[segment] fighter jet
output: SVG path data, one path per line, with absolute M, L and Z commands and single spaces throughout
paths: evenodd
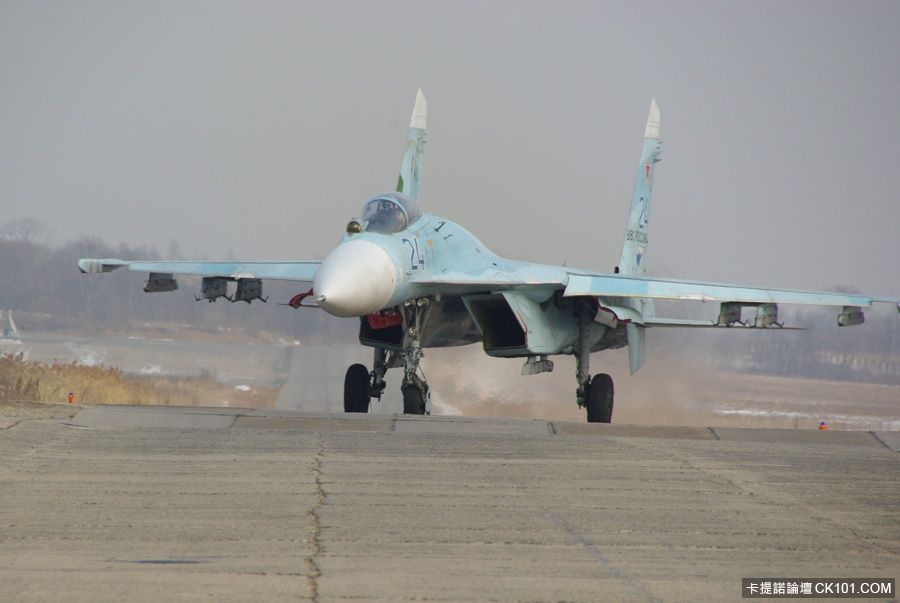
M 352 413 L 367 413 L 372 399 L 381 399 L 389 369 L 401 368 L 404 414 L 425 414 L 429 406 L 429 387 L 420 367 L 423 349 L 481 343 L 486 354 L 496 357 L 525 358 L 522 375 L 532 375 L 553 370 L 552 355 L 574 355 L 577 365 L 575 402 L 586 410 L 588 422 L 611 422 L 615 389 L 609 374 L 590 374 L 590 353 L 627 346 L 630 372 L 635 374 L 644 363 L 647 330 L 656 327 L 684 327 L 778 329 L 784 326 L 778 319 L 778 304 L 808 304 L 834 307 L 839 326 L 862 325 L 865 308 L 877 302 L 900 304 L 898 299 L 832 292 L 807 292 L 647 277 L 645 270 L 654 172 L 660 157 L 660 112 L 655 100 L 651 102 L 619 261 L 612 273 L 512 260 L 498 256 L 461 225 L 420 209 L 419 190 L 426 133 L 426 98 L 418 91 L 396 190 L 376 195 L 364 203 L 360 215 L 349 221 L 338 245 L 321 261 L 268 262 L 130 261 L 115 259 L 83 259 L 77 264 L 83 273 L 104 273 L 120 268 L 149 273 L 145 292 L 173 291 L 179 287 L 174 275 L 202 276 L 199 300 L 263 301 L 263 280 L 282 280 L 313 283 L 289 301 L 291 307 L 316 307 L 338 317 L 351 317 L 359 320 L 359 342 L 374 349 L 372 368 L 356 363 L 347 369 L 344 386 L 344 411 Z M 718 302 L 720 311 L 714 322 L 658 317 L 653 308 L 655 299 Z

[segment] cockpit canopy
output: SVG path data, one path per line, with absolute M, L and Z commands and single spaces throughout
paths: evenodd
M 417 220 L 421 215 L 421 210 L 415 201 L 400 193 L 393 192 L 379 195 L 366 203 L 362 211 L 362 220 L 366 222 L 365 231 L 387 234 L 399 232 Z

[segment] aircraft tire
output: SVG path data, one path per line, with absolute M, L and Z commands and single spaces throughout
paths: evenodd
M 344 411 L 348 413 L 367 413 L 369 406 L 369 371 L 364 365 L 356 363 L 350 366 L 347 371 L 345 376 L 344 391 Z
M 608 374 L 598 374 L 592 378 L 586 397 L 587 421 L 591 423 L 611 423 L 611 418 L 613 410 L 614 396 L 614 387 L 612 379 Z
M 425 400 L 422 390 L 417 386 L 413 384 L 409 384 L 402 388 L 404 408 L 404 414 L 421 415 L 425 415 Z

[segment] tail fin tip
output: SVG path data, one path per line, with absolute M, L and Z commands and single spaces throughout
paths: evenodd
M 427 114 L 427 101 L 420 87 L 417 91 L 416 100 L 412 114 L 408 136 L 397 183 L 396 190 L 407 195 L 414 200 L 418 199 L 420 179 L 426 134 Z
M 652 98 L 645 130 L 645 138 L 660 140 L 660 128 L 661 124 L 659 107 L 654 97 Z
M 409 127 L 424 130 L 426 130 L 427 120 L 427 100 L 421 88 L 417 89 L 417 95 Z

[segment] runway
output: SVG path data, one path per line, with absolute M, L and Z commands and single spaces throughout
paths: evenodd
M 900 577 L 900 433 L 599 425 L 538 420 L 386 415 L 351 416 L 280 411 L 170 407 L 78 407 L 16 404 L 0 407 L 0 599 L 91 601 L 253 600 L 622 601 L 718 601 L 739 599 L 742 576 Z

